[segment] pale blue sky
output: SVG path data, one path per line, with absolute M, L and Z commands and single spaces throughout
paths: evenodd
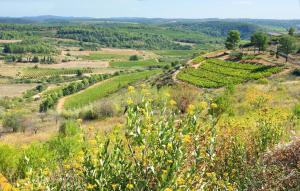
M 0 0 L 0 16 L 8 16 L 12 17 L 46 15 L 71 16 L 82 16 L 102 18 L 107 17 L 147 17 L 151 18 L 155 17 L 166 18 L 247 18 L 264 18 L 287 19 L 300 19 L 300 0 Z

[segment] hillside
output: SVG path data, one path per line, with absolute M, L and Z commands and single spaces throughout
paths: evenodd
M 66 17 L 43 16 L 19 18 L 0 18 L 0 191 L 47 191 L 53 190 L 88 191 L 108 190 L 129 191 L 151 190 L 164 191 L 218 190 L 234 191 L 249 190 L 299 190 L 300 180 L 299 164 L 300 108 L 300 38 L 297 31 L 298 20 L 214 19 L 161 19 L 127 18 L 97 19 L 85 17 Z

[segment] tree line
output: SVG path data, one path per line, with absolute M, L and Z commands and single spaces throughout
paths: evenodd
M 281 53 L 285 55 L 286 59 L 287 62 L 288 60 L 289 54 L 295 53 L 297 50 L 297 48 L 295 36 L 295 28 L 291 27 L 288 32 L 288 34 L 280 36 L 281 37 L 272 39 L 267 33 L 263 32 L 256 32 L 252 34 L 251 38 L 251 42 L 245 45 L 246 46 L 253 46 L 254 48 L 254 52 L 255 50 L 262 51 L 266 51 L 272 40 L 277 46 L 276 54 L 277 56 Z M 232 30 L 228 32 L 227 38 L 225 42 L 225 47 L 229 50 L 234 50 L 240 47 L 241 35 L 240 31 L 236 30 Z
M 110 28 L 98 27 L 86 27 L 88 28 L 81 27 L 77 27 L 71 26 L 73 27 L 63 27 L 57 31 L 57 37 L 61 38 L 65 38 L 78 40 L 84 42 L 93 42 L 98 43 L 106 47 L 128 48 L 145 49 L 175 49 L 182 50 L 191 49 L 191 46 L 182 45 L 175 43 L 167 37 L 161 34 L 156 34 L 148 33 L 144 31 L 136 32 L 132 32 L 123 30 L 119 30 L 115 27 Z

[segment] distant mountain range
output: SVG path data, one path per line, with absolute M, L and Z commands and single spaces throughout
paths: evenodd
M 276 26 L 284 26 L 288 27 L 293 26 L 300 26 L 300 20 L 285 20 L 263 19 L 229 19 L 208 18 L 200 19 L 188 19 L 180 18 L 176 19 L 154 18 L 149 18 L 129 17 L 103 18 L 81 17 L 68 17 L 48 15 L 41 15 L 43 16 L 25 17 L 0 17 L 0 23 L 24 24 L 45 23 L 68 23 L 89 21 L 100 22 L 98 21 L 107 22 L 120 22 L 120 23 L 124 22 L 128 23 L 160 24 L 175 23 L 179 22 L 190 23 L 196 23 L 212 21 L 242 22 L 253 23 L 255 24 Z

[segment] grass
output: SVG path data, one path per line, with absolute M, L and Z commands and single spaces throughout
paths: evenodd
M 87 68 L 85 69 L 72 68 L 66 69 L 65 68 L 61 69 L 40 68 L 27 68 L 25 69 L 24 69 L 21 75 L 22 77 L 29 78 L 36 78 L 50 76 L 68 75 L 72 75 L 77 74 L 79 70 L 83 73 L 92 73 L 92 70 Z
M 193 54 L 200 52 L 197 50 L 158 50 L 160 51 L 155 51 L 153 52 L 161 56 L 176 57 L 184 57 L 188 58 L 193 56 Z
M 82 107 L 94 102 L 115 92 L 127 86 L 132 83 L 136 82 L 140 80 L 148 78 L 156 74 L 161 72 L 161 70 L 149 70 L 147 71 L 139 72 L 128 74 L 118 76 L 105 81 L 100 83 L 99 84 L 85 90 L 66 99 L 66 100 L 64 105 L 65 109 L 74 109 Z
M 82 59 L 87 60 L 107 60 L 120 59 L 124 59 L 128 60 L 129 58 L 129 56 L 127 55 L 110 54 L 101 53 L 96 53 L 92 54 L 83 56 L 81 56 Z
M 273 67 L 260 65 L 239 63 L 237 62 L 233 62 L 223 61 L 215 59 L 209 59 L 202 64 L 198 69 L 192 68 L 188 68 L 181 71 L 178 76 L 178 79 L 192 84 L 202 88 L 217 88 L 226 86 L 232 84 L 237 84 L 245 82 L 251 80 L 255 80 L 271 76 L 272 74 L 280 72 L 281 68 L 277 67 Z
M 113 67 L 124 68 L 139 67 L 143 67 L 156 66 L 167 65 L 167 63 L 158 63 L 156 60 L 152 59 L 150 60 L 133 61 L 122 61 L 112 62 L 110 65 Z

